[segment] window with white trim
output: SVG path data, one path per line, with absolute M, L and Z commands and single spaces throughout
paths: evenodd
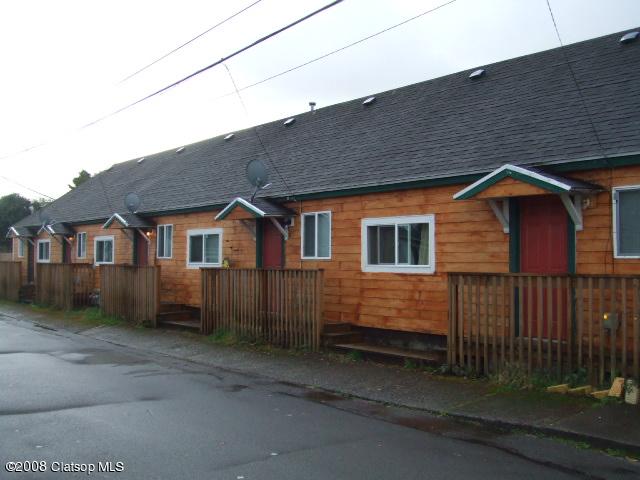
M 173 225 L 158 225 L 157 230 L 157 258 L 162 258 L 167 259 L 172 258 L 172 247 L 173 229 Z
M 76 254 L 78 259 L 82 259 L 86 258 L 87 238 L 87 232 L 81 232 L 76 235 L 76 243 L 77 241 L 76 250 Z
M 613 190 L 613 206 L 614 252 L 615 258 L 640 258 L 640 186 L 635 186 L 615 187 Z
M 21 238 L 17 238 L 16 241 L 17 241 L 18 249 L 18 254 L 17 252 L 18 257 L 22 258 L 25 255 L 24 250 L 24 242 Z
M 187 233 L 187 265 L 189 268 L 212 267 L 221 266 L 222 250 L 222 228 L 214 228 L 210 229 L 205 229 L 189 230 Z
M 38 249 L 37 262 L 40 263 L 50 263 L 51 244 L 50 240 L 38 240 L 37 245 Z
M 114 236 L 100 236 L 94 238 L 94 262 L 96 265 L 105 264 L 113 264 L 115 256 L 115 247 Z
M 410 216 L 362 219 L 362 271 L 370 272 L 421 273 L 426 274 L 435 273 L 435 250 L 434 246 L 435 232 L 435 220 L 434 215 L 418 215 Z
M 331 256 L 331 211 L 317 212 L 306 213 L 302 214 L 301 253 L 303 259 L 329 259 Z

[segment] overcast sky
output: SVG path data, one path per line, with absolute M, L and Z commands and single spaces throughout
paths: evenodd
M 0 79 L 0 156 L 13 155 L 0 161 L 0 175 L 53 198 L 67 192 L 67 185 L 81 168 L 95 174 L 113 164 L 307 110 L 311 99 L 321 107 L 485 64 L 559 46 L 545 0 L 459 0 L 421 18 L 306 67 L 242 92 L 249 116 L 234 95 L 219 98 L 234 90 L 228 75 L 221 65 L 170 91 L 89 128 L 80 127 L 213 62 L 264 35 L 324 5 L 331 0 L 264 0 L 210 33 L 126 82 L 120 80 L 254 1 L 156 0 L 32 0 L 3 3 L 0 30 L 2 64 Z M 251 84 L 357 40 L 441 4 L 447 0 L 344 0 L 341 4 L 226 62 L 240 88 Z M 635 27 L 640 15 L 640 0 L 550 0 L 565 44 Z M 0 196 L 14 192 L 33 198 L 40 196 L 0 177 Z M 11 154 L 40 143 L 44 146 L 16 155 Z

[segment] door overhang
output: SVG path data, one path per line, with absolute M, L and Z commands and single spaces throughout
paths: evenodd
M 453 195 L 454 200 L 480 199 L 486 200 L 494 214 L 502 226 L 505 233 L 509 233 L 509 199 L 517 197 L 554 194 L 559 196 L 568 214 L 574 223 L 576 231 L 583 229 L 582 210 L 582 200 L 587 196 L 603 191 L 602 187 L 594 184 L 553 174 L 534 167 L 523 167 L 507 164 L 493 171 Z
M 257 198 L 250 201 L 241 197 L 236 197 L 221 211 L 215 217 L 215 221 L 226 220 L 238 220 L 251 234 L 254 241 L 256 237 L 255 223 L 251 220 L 259 219 L 263 219 L 272 223 L 281 234 L 285 240 L 288 240 L 288 229 L 292 224 L 292 219 L 295 214 L 294 211 L 279 203 L 269 199 Z
M 113 225 L 118 225 L 121 230 L 128 231 L 134 231 L 139 233 L 149 245 L 150 241 L 150 237 L 151 233 L 155 227 L 155 224 L 150 220 L 142 217 L 134 213 L 121 214 L 119 213 L 114 213 L 105 223 L 102 227 L 104 229 L 112 228 Z M 128 235 L 132 242 L 134 237 Z

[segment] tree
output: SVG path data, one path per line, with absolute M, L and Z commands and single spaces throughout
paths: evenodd
M 13 193 L 0 198 L 0 251 L 9 251 L 11 247 L 11 240 L 5 237 L 10 226 L 27 216 L 31 213 L 29 207 L 31 205 L 31 201 L 18 194 Z
M 73 184 L 68 187 L 72 190 L 76 188 L 80 185 L 85 182 L 91 178 L 91 174 L 87 172 L 87 171 L 83 169 L 79 173 L 77 177 L 76 177 L 72 180 Z

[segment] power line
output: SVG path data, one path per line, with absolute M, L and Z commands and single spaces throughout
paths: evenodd
M 560 46 L 560 51 L 562 52 L 564 60 L 568 68 L 580 99 L 584 110 L 598 145 L 604 158 L 608 157 L 599 136 L 584 96 L 577 80 L 576 76 L 569 59 L 558 28 L 552 8 L 550 4 L 550 0 L 546 0 L 547 5 L 553 24 Z
M 284 177 L 280 173 L 276 165 L 268 151 L 258 131 L 256 126 L 254 124 L 253 130 L 259 142 L 271 165 L 284 184 L 289 194 L 291 195 L 292 191 L 289 186 Z M 224 66 L 227 71 L 236 93 L 247 118 L 250 122 L 249 114 L 248 110 L 230 70 L 228 66 L 225 63 Z
M 19 183 L 3 175 L 0 175 L 0 179 L 1 178 L 8 182 L 16 185 L 24 189 L 28 190 L 41 196 L 41 197 L 45 197 L 49 199 L 54 200 L 54 198 L 48 195 L 42 193 L 38 191 Z
M 113 112 L 82 126 L 81 129 L 91 126 L 141 103 L 167 91 L 194 77 L 203 73 L 248 50 L 307 20 L 320 13 L 335 6 L 344 0 L 335 0 L 317 10 L 316 10 L 281 28 L 262 37 L 248 45 L 239 49 L 215 62 L 200 69 L 142 98 L 116 110 Z
M 450 0 L 450 1 L 416 15 L 403 21 L 355 41 L 349 44 L 324 54 L 298 65 L 278 73 L 270 76 L 251 84 L 238 89 L 240 92 L 267 82 L 274 79 L 292 72 L 352 47 L 369 40 L 389 31 L 406 24 L 442 8 L 456 2 L 458 0 Z M 213 99 L 216 100 L 230 96 L 235 94 L 235 92 L 230 92 Z
M 221 21 L 199 34 L 170 51 L 121 80 L 118 84 L 121 84 L 146 70 L 152 66 L 170 56 L 196 40 L 241 14 L 262 1 L 263 0 L 256 0 L 256 1 L 247 6 Z

